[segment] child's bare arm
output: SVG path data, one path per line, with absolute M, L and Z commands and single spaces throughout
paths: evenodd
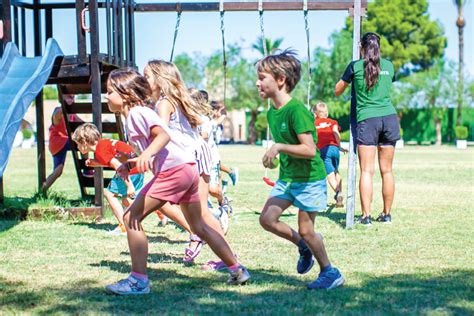
M 168 134 L 165 129 L 159 126 L 154 126 L 151 131 L 151 134 L 154 138 L 152 142 L 142 153 L 136 160 L 137 170 L 141 173 L 145 172 L 150 169 L 150 165 L 151 157 L 156 154 L 160 151 L 167 145 L 170 140 L 170 136 Z
M 338 80 L 340 81 L 336 84 L 334 92 L 335 96 L 337 97 L 341 95 L 349 85 L 350 84 L 342 80 Z
M 307 133 L 299 134 L 297 136 L 300 144 L 293 144 L 295 145 L 287 144 L 277 143 L 272 146 L 267 152 L 264 156 L 262 160 L 264 166 L 270 165 L 275 157 L 280 153 L 284 153 L 298 158 L 311 159 L 316 155 L 316 147 L 313 138 L 312 133 L 308 132 Z
M 90 159 L 90 158 L 85 161 L 85 165 L 89 167 L 105 167 L 105 165 L 100 164 L 97 160 L 93 159 Z

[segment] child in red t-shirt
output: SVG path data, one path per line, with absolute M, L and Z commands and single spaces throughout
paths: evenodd
M 107 139 L 102 139 L 100 134 L 96 126 L 90 123 L 85 123 L 77 128 L 72 136 L 72 140 L 77 144 L 79 151 L 83 154 L 90 152 L 95 152 L 95 159 L 86 159 L 86 166 L 93 167 L 111 167 L 116 170 L 126 161 L 120 161 L 118 157 L 127 157 L 132 158 L 135 154 L 135 150 L 129 145 L 122 141 Z M 144 181 L 144 175 L 138 172 L 136 168 L 130 170 L 128 179 L 124 180 L 116 174 L 110 182 L 108 186 L 104 191 L 104 195 L 110 205 L 113 212 L 120 224 L 112 233 L 116 235 L 126 235 L 126 229 L 123 221 L 124 207 L 128 207 L 138 192 L 143 187 Z M 122 204 L 118 201 L 115 197 L 121 198 Z
M 328 118 L 328 109 L 326 104 L 322 102 L 318 102 L 312 109 L 315 116 L 315 124 L 318 138 L 317 145 L 327 173 L 327 180 L 331 187 L 335 192 L 336 207 L 343 207 L 342 180 L 338 171 L 340 155 L 339 151 L 347 152 L 345 149 L 340 148 L 340 133 L 339 135 L 340 128 L 337 121 L 332 119 Z

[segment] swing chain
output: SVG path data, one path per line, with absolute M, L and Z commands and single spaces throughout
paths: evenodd
M 308 5 L 307 0 L 304 0 L 303 10 L 305 26 L 307 46 L 307 73 L 308 77 L 307 92 L 307 105 L 308 109 L 310 109 L 310 105 L 311 85 L 311 62 L 310 41 L 310 29 L 308 19 Z
M 219 11 L 220 9 L 220 23 L 222 39 L 222 43 L 223 65 L 223 96 L 223 101 L 225 105 L 226 96 L 227 82 L 227 61 L 226 54 L 225 33 L 225 29 L 224 18 L 225 14 L 224 7 L 224 0 L 220 0 Z
M 170 62 L 173 62 L 173 59 L 176 42 L 177 36 L 179 31 L 181 16 L 182 12 L 181 5 L 182 4 L 178 3 L 176 9 L 177 7 L 177 18 L 176 23 L 173 40 L 171 54 L 170 58 Z

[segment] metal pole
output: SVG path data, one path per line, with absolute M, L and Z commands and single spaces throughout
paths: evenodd
M 346 228 L 352 228 L 354 225 L 355 203 L 356 179 L 356 166 L 357 162 L 356 145 L 355 141 L 357 121 L 356 122 L 355 96 L 354 91 L 351 91 L 352 99 L 351 97 L 350 124 L 350 139 L 348 165 L 348 180 L 346 210 Z M 354 0 L 353 37 L 353 60 L 358 60 L 360 57 L 360 49 L 359 44 L 361 33 L 361 0 Z

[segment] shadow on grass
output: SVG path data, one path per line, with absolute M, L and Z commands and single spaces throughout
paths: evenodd
M 337 224 L 342 227 L 345 228 L 346 219 L 346 215 L 343 208 L 340 208 L 336 209 L 334 205 L 330 205 L 327 211 L 325 212 L 321 212 L 317 214 L 317 217 L 325 217 L 329 219 Z M 333 210 L 339 210 L 336 212 Z
M 70 224 L 75 225 L 85 226 L 89 228 L 94 229 L 101 230 L 110 231 L 116 228 L 117 226 L 116 224 L 106 223 L 102 223 L 84 222 L 76 222 Z
M 151 314 L 200 314 L 204 313 L 221 314 L 392 314 L 424 314 L 434 311 L 439 313 L 472 315 L 474 310 L 472 304 L 473 296 L 474 270 L 456 270 L 444 271 L 443 275 L 422 274 L 397 274 L 378 277 L 360 273 L 357 278 L 362 281 L 356 285 L 349 283 L 343 287 L 330 291 L 306 291 L 304 282 L 296 277 L 281 275 L 279 271 L 271 270 L 252 270 L 253 281 L 245 287 L 234 287 L 222 285 L 226 278 L 223 274 L 213 273 L 190 277 L 188 270 L 150 269 L 150 276 L 153 283 L 152 292 L 148 295 L 132 297 L 121 297 L 107 294 L 98 280 L 84 280 L 58 288 L 45 288 L 35 291 L 29 290 L 27 285 L 8 281 L 4 278 L 0 278 L 0 300 L 2 304 L 0 310 L 20 312 L 31 311 L 38 306 L 42 314 L 61 313 L 85 314 L 90 313 Z M 114 263 L 121 267 L 123 263 Z

